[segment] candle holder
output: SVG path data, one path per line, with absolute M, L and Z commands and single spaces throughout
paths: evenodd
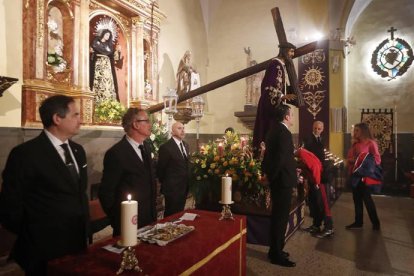
M 230 205 L 234 203 L 234 201 L 232 201 L 229 203 L 224 203 L 221 201 L 218 202 L 223 205 L 222 211 L 221 214 L 221 218 L 220 216 L 219 220 L 224 220 L 222 219 L 229 220 L 234 220 L 233 214 L 232 214 Z
M 122 257 L 121 266 L 119 270 L 118 270 L 116 274 L 119 275 L 125 271 L 126 270 L 133 270 L 137 272 L 141 272 L 143 271 L 138 265 L 138 260 L 135 254 L 135 250 L 133 247 L 129 246 L 122 252 Z

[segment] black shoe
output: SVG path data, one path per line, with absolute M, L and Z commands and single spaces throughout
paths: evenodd
M 329 237 L 333 236 L 334 232 L 334 230 L 332 229 L 324 229 L 321 233 L 317 234 L 316 237 L 321 238 Z
M 312 225 L 308 227 L 303 229 L 303 230 L 312 234 L 317 233 L 321 232 L 320 231 L 320 227 L 313 225 Z
M 271 262 L 272 264 L 279 265 L 285 267 L 295 267 L 296 265 L 296 263 L 291 261 L 287 258 L 281 259 L 273 259 L 272 257 Z
M 284 251 L 283 250 L 281 254 L 283 258 L 288 258 L 290 255 L 288 252 Z M 269 251 L 267 255 L 268 259 L 272 259 L 273 258 L 270 252 Z
M 353 223 L 344 227 L 348 230 L 357 229 L 362 229 L 362 224 Z
M 380 224 L 376 224 L 374 225 L 373 226 L 373 230 L 376 231 L 380 231 L 380 227 L 381 229 Z

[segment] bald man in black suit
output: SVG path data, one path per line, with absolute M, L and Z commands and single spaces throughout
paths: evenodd
M 165 197 L 165 209 L 164 216 L 168 216 L 184 210 L 186 200 L 189 186 L 189 145 L 184 141 L 185 133 L 184 124 L 177 122 L 172 125 L 172 138 L 162 145 L 159 150 L 159 157 L 157 165 L 157 175 L 161 183 L 161 192 Z

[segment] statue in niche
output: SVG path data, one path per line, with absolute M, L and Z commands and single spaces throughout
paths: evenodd
M 252 97 L 251 95 L 252 101 L 252 105 L 257 106 L 261 93 L 261 84 L 264 77 L 264 71 L 261 71 L 253 75 L 252 76 L 252 84 L 251 82 L 252 87 L 251 92 L 252 90 Z M 251 66 L 257 65 L 256 59 L 251 61 Z
M 145 99 L 152 99 L 152 87 L 148 79 L 146 81 L 145 79 L 144 91 L 145 95 Z
M 117 36 L 117 28 L 116 23 L 111 19 L 105 18 L 96 24 L 96 35 L 92 42 L 90 49 L 91 56 L 90 59 L 90 88 L 95 94 L 95 101 L 98 102 L 105 100 L 111 99 L 119 101 L 118 87 L 115 67 L 122 68 L 123 59 L 120 46 L 115 47 L 115 43 Z
M 52 66 L 53 71 L 56 73 L 63 72 L 67 67 L 67 62 L 63 56 L 63 49 L 64 45 L 62 37 L 63 30 L 62 29 L 62 17 L 61 13 L 58 8 L 53 7 L 49 10 L 48 23 L 47 22 L 48 30 L 48 42 L 47 61 L 48 65 Z
M 200 87 L 200 79 L 199 75 L 195 69 L 193 67 L 191 63 L 191 53 L 188 49 L 184 55 L 182 59 L 180 61 L 179 66 L 177 72 L 177 92 L 178 96 L 182 95 L 190 91 L 199 87 Z
M 258 101 L 260 97 L 261 91 L 261 83 L 264 76 L 264 70 L 253 75 L 246 77 L 246 105 L 256 106 L 258 105 Z M 244 51 L 247 55 L 247 67 L 249 67 L 253 66 L 257 64 L 256 60 L 252 60 L 251 50 L 250 47 L 246 47 L 245 46 Z

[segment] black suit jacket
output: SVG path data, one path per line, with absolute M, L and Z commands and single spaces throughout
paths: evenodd
M 139 157 L 125 136 L 105 153 L 104 162 L 103 174 L 99 191 L 99 197 L 101 204 L 111 221 L 111 224 L 114 230 L 113 235 L 116 236 L 120 234 L 120 206 L 121 202 L 127 200 L 127 195 L 131 194 L 133 200 L 138 200 L 138 227 L 142 227 L 156 221 L 156 195 L 155 174 L 152 162 L 150 145 L 144 141 L 144 145 L 147 157 L 150 162 L 149 166 L 146 166 Z
M 266 150 L 262 164 L 263 170 L 267 176 L 272 188 L 289 188 L 295 186 L 297 181 L 296 170 L 296 162 L 294 158 L 294 147 L 291 133 L 283 123 L 277 123 L 269 132 L 266 139 Z
M 316 155 L 323 165 L 325 161 L 325 157 L 323 140 L 321 137 L 321 141 L 318 142 L 315 136 L 313 135 L 310 136 L 304 140 L 304 148 Z
M 78 182 L 74 181 L 61 157 L 47 136 L 43 131 L 39 136 L 14 148 L 10 153 L 3 174 L 3 184 L 0 196 L 0 220 L 4 227 L 17 235 L 17 239 L 11 254 L 24 269 L 30 263 L 48 260 L 78 251 L 86 248 L 87 229 L 88 217 L 87 178 L 86 157 L 84 149 L 79 145 L 71 141 L 69 143 L 79 168 L 80 178 Z
M 183 142 L 188 158 L 184 160 L 181 150 L 176 143 L 173 138 L 172 138 L 162 145 L 159 150 L 159 156 L 157 164 L 157 176 L 161 183 L 161 191 L 166 197 L 166 199 L 170 197 L 176 197 L 185 200 L 188 192 L 189 178 L 189 147 L 187 143 L 183 141 Z

